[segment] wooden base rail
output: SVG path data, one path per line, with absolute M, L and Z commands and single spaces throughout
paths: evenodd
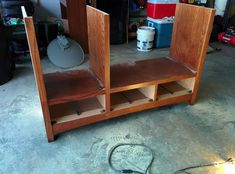
M 177 4 L 172 42 L 169 57 L 163 57 L 147 60 L 137 61 L 134 65 L 120 64 L 110 66 L 109 18 L 108 14 L 89 6 L 86 7 L 87 20 L 85 25 L 87 29 L 84 35 L 88 34 L 89 60 L 90 69 L 43 74 L 40 59 L 34 25 L 32 17 L 27 17 L 23 7 L 24 20 L 32 61 L 35 77 L 39 93 L 47 135 L 48 141 L 54 141 L 56 135 L 66 131 L 86 125 L 136 112 L 163 106 L 182 102 L 195 103 L 198 90 L 210 34 L 212 29 L 212 25 L 215 11 L 212 9 L 184 4 Z M 66 5 L 65 1 L 61 1 L 63 5 Z M 84 16 L 79 17 L 84 18 Z

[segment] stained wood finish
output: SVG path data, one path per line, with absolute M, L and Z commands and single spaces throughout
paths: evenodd
M 87 53 L 89 52 L 88 47 L 88 40 L 87 27 L 86 8 L 86 0 L 60 0 L 62 16 L 63 18 L 67 17 L 69 26 L 69 33 L 72 39 L 76 40 L 81 46 L 86 54 Z
M 89 36 L 89 45 L 91 53 L 90 58 L 90 67 L 91 71 L 87 70 L 48 74 L 43 77 L 41 66 L 37 42 L 32 18 L 25 17 L 25 22 L 35 75 L 41 101 L 48 139 L 50 141 L 54 140 L 54 135 L 82 126 L 135 112 L 175 103 L 186 102 L 194 103 L 196 98 L 206 52 L 206 46 L 208 43 L 209 35 L 212 25 L 212 18 L 214 11 L 206 8 L 179 4 L 176 13 L 177 18 L 173 39 L 173 44 L 177 44 L 171 47 L 171 58 L 158 58 L 149 60 L 139 61 L 132 65 L 127 64 L 119 65 L 113 65 L 111 68 L 111 83 L 110 79 L 109 40 L 109 15 L 91 7 L 87 7 L 87 15 Z M 181 38 L 183 43 L 179 42 L 178 34 L 183 37 L 180 25 L 185 26 L 188 30 L 187 25 L 191 25 L 199 27 L 192 33 L 200 35 L 191 37 L 195 43 L 188 38 Z M 189 21 L 187 15 L 194 19 L 204 16 L 203 23 Z M 201 38 L 202 46 L 199 45 L 198 38 Z M 110 93 L 112 96 L 112 103 L 110 103 Z M 196 70 L 192 72 L 189 68 Z M 198 26 L 203 24 L 208 26 Z M 112 110 L 109 109 L 112 104 Z M 200 29 L 201 33 L 197 34 Z M 186 13 L 194 13 L 192 15 Z M 177 45 L 181 45 L 180 49 Z M 189 47 L 190 51 L 186 48 Z
M 47 137 L 49 141 L 53 141 L 54 139 L 53 129 L 52 128 L 50 115 L 48 106 L 47 95 L 45 87 L 43 75 L 41 66 L 40 61 L 40 57 L 36 35 L 34 26 L 34 22 L 32 17 L 27 17 L 25 11 L 23 7 L 23 10 L 25 26 L 26 33 L 29 45 L 29 46 L 31 57 L 34 73 L 35 78 L 38 90 L 42 108 L 45 126 L 46 127 Z
M 110 39 L 110 33 L 109 29 L 110 27 L 109 16 L 108 14 L 94 8 L 90 6 L 87 6 L 87 20 L 88 30 L 89 56 L 89 60 L 90 68 L 101 82 L 104 85 L 106 93 L 106 110 L 109 111 L 110 109 L 110 98 L 109 94 L 110 88 Z
M 191 68 L 197 72 L 196 80 L 193 91 L 193 95 L 190 103 L 193 104 L 195 103 L 198 91 L 204 63 L 205 61 L 206 53 L 213 24 L 215 12 L 216 10 L 203 7 L 201 7 L 185 4 L 178 4 L 176 10 L 176 14 L 174 24 L 174 29 L 173 33 L 171 46 L 170 51 L 170 57 Z
M 87 6 L 87 13 L 88 33 L 89 39 L 88 39 L 90 54 L 89 52 L 90 67 L 100 81 L 105 85 L 106 83 L 106 78 L 110 78 L 107 75 L 107 71 L 109 71 L 110 53 L 109 54 L 110 47 L 108 42 L 109 40 L 109 15 L 90 6 Z
M 179 80 L 187 78 L 193 77 L 196 75 L 193 73 L 188 69 L 182 65 L 176 62 L 166 58 L 156 58 L 154 59 L 134 62 L 136 63 L 132 65 L 127 64 L 123 64 L 115 65 L 111 66 L 111 93 L 137 88 L 148 86 L 152 84 L 155 84 L 167 82 Z
M 85 70 L 79 70 L 75 71 L 61 72 L 46 74 L 44 76 L 45 80 L 45 84 L 47 92 L 47 96 L 49 105 L 53 105 L 63 103 L 69 102 L 71 101 L 84 99 L 97 96 L 104 93 L 104 90 L 96 79 L 89 71 Z
M 213 9 L 191 5 L 180 3 L 182 4 L 177 4 L 175 17 L 174 24 L 174 28 L 172 37 L 172 41 L 170 51 L 170 57 L 175 59 L 186 66 L 198 72 L 202 66 L 204 62 L 207 48 L 212 27 L 212 23 L 214 18 L 215 10 Z

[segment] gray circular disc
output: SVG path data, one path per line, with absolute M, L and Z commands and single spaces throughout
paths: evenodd
M 47 49 L 47 53 L 50 61 L 55 65 L 62 68 L 71 68 L 75 66 L 77 66 L 83 63 L 84 59 L 84 53 L 80 45 L 75 41 L 71 39 L 67 38 L 70 44 L 70 47 L 65 49 L 61 48 L 61 47 L 58 42 L 58 39 L 56 38 L 50 43 Z

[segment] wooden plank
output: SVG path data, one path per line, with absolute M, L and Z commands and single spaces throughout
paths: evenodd
M 176 13 L 174 23 L 174 28 L 171 45 L 170 52 L 170 57 L 174 59 L 188 67 L 196 71 L 199 71 L 204 62 L 209 40 L 210 35 L 212 28 L 212 23 L 214 18 L 215 10 L 213 9 L 191 5 L 180 3 L 182 4 L 177 4 Z
M 88 45 L 88 39 L 87 26 L 86 7 L 86 0 L 66 0 L 66 8 L 67 6 L 66 14 L 68 19 L 69 27 L 69 31 L 71 38 L 75 40 L 80 44 L 86 54 L 87 53 L 89 52 Z M 64 2 L 63 3 L 64 5 Z
M 138 88 L 155 84 L 173 81 L 179 80 L 192 77 L 195 77 L 195 74 L 191 72 L 191 71 L 182 65 L 176 62 L 166 58 L 157 58 L 153 59 L 140 61 L 134 62 L 136 63 L 132 65 L 126 64 L 120 64 L 111 66 L 111 93 L 128 90 L 131 89 Z
M 44 121 L 46 129 L 48 141 L 53 141 L 54 139 L 54 135 L 51 123 L 51 120 L 47 100 L 47 95 L 46 91 L 45 86 L 42 69 L 41 67 L 39 50 L 37 41 L 36 36 L 33 18 L 31 17 L 26 17 L 26 12 L 24 15 L 25 28 L 29 46 L 32 63 L 36 82 L 39 94 L 41 105 L 43 113 Z
M 106 81 L 106 74 L 108 70 L 110 58 L 109 37 L 109 16 L 108 14 L 89 6 L 87 6 L 87 16 L 88 28 L 88 32 L 89 40 L 88 38 L 89 46 L 89 51 L 90 49 L 89 55 L 90 67 L 91 69 L 100 81 L 105 85 Z
M 90 68 L 94 73 L 96 76 L 104 86 L 105 87 L 106 99 L 106 111 L 108 112 L 110 109 L 110 98 L 109 94 L 110 88 L 110 30 L 109 16 L 108 14 L 94 8 L 90 6 L 87 6 L 87 18 L 88 32 L 89 54 L 89 58 Z
M 97 80 L 89 71 L 85 70 L 77 70 L 75 71 L 59 72 L 47 74 L 44 75 L 46 88 L 49 105 L 54 105 L 56 104 L 69 102 L 71 101 L 84 99 L 97 96 L 97 95 L 104 94 L 104 89 L 102 88 Z

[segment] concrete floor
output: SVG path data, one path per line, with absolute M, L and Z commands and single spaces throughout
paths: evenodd
M 21 64 L 17 64 L 17 68 L 14 78 L 10 82 L 0 87 L 0 173 L 3 174 L 72 174 L 116 174 L 108 167 L 107 158 L 110 148 L 119 143 L 142 143 L 147 145 L 152 148 L 155 153 L 155 160 L 152 166 L 152 174 L 172 174 L 177 170 L 186 167 L 216 161 L 222 161 L 230 157 L 235 158 L 235 129 L 234 125 L 235 117 L 235 49 L 231 47 L 219 44 L 214 45 L 223 49 L 222 51 L 213 53 L 207 56 L 204 72 L 202 79 L 197 103 L 193 106 L 185 104 L 179 104 L 167 107 L 158 108 L 95 124 L 77 129 L 60 135 L 56 141 L 52 143 L 47 143 L 38 94 L 36 88 L 31 63 L 29 59 L 21 59 Z M 134 43 L 128 45 L 112 46 L 111 57 L 111 63 L 127 62 L 131 63 L 137 59 L 145 59 L 168 54 L 168 49 L 155 50 L 149 53 L 141 53 L 136 51 Z M 131 164 L 144 168 L 147 164 L 149 154 L 142 149 L 135 149 L 131 148 L 130 150 L 124 149 L 118 151 L 115 158 L 115 162 L 120 163 L 116 166 L 131 166 Z M 220 169 L 212 167 L 201 170 L 194 170 L 194 173 L 201 174 L 212 174 L 221 173 Z M 45 72 L 50 72 L 57 69 L 46 59 L 42 60 Z M 83 68 L 87 66 L 87 63 L 78 68 Z M 132 155 L 126 155 L 129 151 Z

